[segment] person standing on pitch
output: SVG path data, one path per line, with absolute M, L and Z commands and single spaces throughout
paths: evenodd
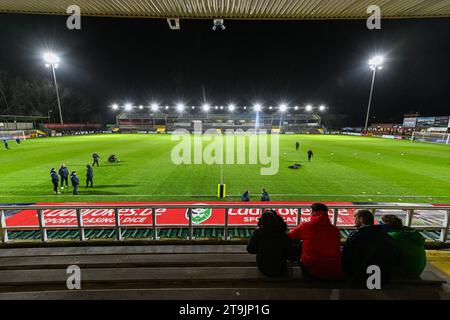
M 270 201 L 270 198 L 268 192 L 263 188 L 262 192 L 261 201 L 265 202 L 266 201 Z
M 51 179 L 53 186 L 53 190 L 55 194 L 59 194 L 61 192 L 58 192 L 58 184 L 59 180 L 58 175 L 56 172 L 55 168 L 51 168 L 50 175 L 51 175 Z
M 249 202 L 250 201 L 250 197 L 248 189 L 247 191 L 245 191 L 241 197 L 241 201 L 245 202 Z
M 310 161 L 311 163 L 311 158 L 313 157 L 313 153 L 311 149 L 309 149 L 307 153 L 309 163 Z
M 99 165 L 98 159 L 101 157 L 96 153 L 94 152 L 92 156 L 93 160 L 93 162 L 92 166 L 95 166 L 96 163 L 98 167 Z
M 296 145 L 296 151 L 298 151 L 300 147 L 300 144 L 297 140 Z
M 60 168 L 58 173 L 61 179 L 61 189 L 64 189 L 64 181 L 67 189 L 68 187 L 68 183 L 69 171 L 67 167 L 66 167 L 64 163 L 63 163 Z
M 74 170 L 71 174 L 71 181 L 73 188 L 73 195 L 77 195 L 78 193 L 79 178 L 77 176 L 75 171 Z
M 86 188 L 89 187 L 89 183 L 91 188 L 92 186 L 93 188 L 93 168 L 89 165 L 87 165 L 87 169 L 86 184 Z
M 7 150 L 9 149 L 8 143 L 6 139 L 3 140 L 4 145 Z
M 18 136 L 16 139 L 16 143 L 19 144 L 21 143 L 20 139 Z

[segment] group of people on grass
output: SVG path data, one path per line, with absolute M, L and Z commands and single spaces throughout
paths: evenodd
M 274 277 L 283 275 L 287 270 L 287 261 L 299 261 L 304 272 L 312 278 L 323 279 L 338 279 L 344 276 L 364 284 L 369 276 L 368 267 L 374 265 L 380 268 L 381 276 L 381 283 L 386 283 L 393 277 L 398 277 L 410 279 L 419 279 L 426 263 L 425 242 L 423 237 L 418 231 L 403 226 L 401 219 L 393 215 L 384 215 L 379 224 L 375 224 L 374 216 L 370 210 L 356 210 L 355 215 L 355 222 L 356 230 L 350 234 L 341 250 L 339 229 L 330 222 L 327 205 L 317 203 L 312 205 L 312 213 L 310 222 L 304 222 L 297 227 L 288 232 L 288 228 L 283 218 L 272 210 L 266 210 L 262 215 L 247 247 L 248 252 L 257 255 L 256 259 L 259 270 L 266 275 Z
M 50 173 L 51 179 L 53 186 L 53 190 L 55 194 L 61 194 L 58 190 L 59 180 L 61 181 L 61 187 L 60 185 L 61 190 L 64 190 L 64 183 L 67 189 L 69 186 L 68 182 L 69 176 L 69 171 L 65 164 L 63 163 L 57 173 L 55 168 L 51 168 Z M 70 178 L 71 184 L 73 188 L 73 195 L 78 195 L 78 187 L 80 183 L 79 179 L 75 170 L 70 173 Z M 93 170 L 92 166 L 88 164 L 86 167 L 86 187 L 93 187 Z
M 6 150 L 9 150 L 9 144 L 7 139 L 3 139 L 3 143 Z M 18 136 L 15 140 L 17 144 L 21 144 L 21 141 L 19 137 Z
M 58 190 L 59 185 L 59 181 L 61 181 L 61 187 L 60 185 L 61 190 L 64 190 L 64 184 L 68 189 L 69 185 L 68 183 L 69 175 L 69 170 L 63 162 L 57 173 L 55 168 L 51 168 L 50 173 L 51 179 L 53 186 L 53 190 L 55 194 L 61 194 Z M 98 161 L 100 157 L 97 153 L 93 153 L 92 158 L 93 158 L 93 162 L 92 166 L 88 164 L 86 167 L 86 188 L 93 187 L 93 178 L 94 176 L 93 167 L 96 163 L 99 167 L 99 161 Z M 75 170 L 70 173 L 70 178 L 71 184 L 73 188 L 73 195 L 78 195 L 78 187 L 80 183 L 79 179 Z
M 261 201 L 265 202 L 266 201 L 270 201 L 270 198 L 268 192 L 263 187 L 261 197 Z M 250 194 L 248 190 L 247 190 L 242 194 L 241 199 L 241 201 L 246 202 L 250 202 Z

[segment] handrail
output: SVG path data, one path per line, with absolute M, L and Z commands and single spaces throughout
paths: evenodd
M 221 209 L 260 208 L 258 209 L 272 208 L 283 209 L 310 208 L 311 204 L 279 203 L 273 203 L 271 202 L 258 204 L 234 203 L 213 203 L 209 204 L 201 203 L 152 203 L 145 204 L 110 204 L 106 205 L 92 204 L 73 204 L 69 205 L 65 204 L 60 205 L 56 203 L 55 204 L 39 205 L 7 205 L 9 206 L 0 205 L 0 210 L 12 210 L 16 209 L 27 210 L 50 209 L 120 209 L 147 208 L 163 209 L 178 208 L 206 208 Z M 335 204 L 331 205 L 327 204 L 328 209 L 391 209 L 406 210 L 410 209 L 417 210 L 450 210 L 450 206 L 445 205 L 441 206 L 421 205 L 416 205 L 412 204 L 406 205 L 366 204 L 357 205 L 353 204 Z
M 194 229 L 204 227 L 224 227 L 224 240 L 229 240 L 229 234 L 228 230 L 230 226 L 228 217 L 229 209 L 243 209 L 247 208 L 254 209 L 301 209 L 310 208 L 310 204 L 297 204 L 292 202 L 286 203 L 281 202 L 253 203 L 250 204 L 234 202 L 228 203 L 206 203 L 200 204 L 192 203 L 162 203 L 106 204 L 77 204 L 69 205 L 65 204 L 33 205 L 0 205 L 0 236 L 3 243 L 10 242 L 8 235 L 8 230 L 25 230 L 30 229 L 39 230 L 40 234 L 40 238 L 42 242 L 48 242 L 48 236 L 47 230 L 62 229 L 76 229 L 80 232 L 79 241 L 87 241 L 84 233 L 85 229 L 97 229 L 102 228 L 115 230 L 117 242 L 123 240 L 122 228 L 144 228 L 153 229 L 153 239 L 158 240 L 158 228 L 171 227 L 188 228 L 188 240 L 194 239 L 193 232 Z M 382 204 L 336 204 L 327 206 L 333 211 L 332 219 L 332 223 L 336 225 L 339 209 L 369 209 L 374 215 L 377 210 L 384 210 L 389 209 L 406 211 L 407 220 L 406 225 L 411 226 L 412 218 L 415 210 L 436 211 L 446 211 L 442 225 L 430 226 L 426 225 L 414 227 L 420 230 L 440 230 L 439 242 L 447 242 L 450 225 L 450 206 L 445 205 L 441 206 L 421 205 L 410 204 L 406 205 Z M 192 222 L 192 209 L 201 209 L 199 208 L 225 209 L 225 221 L 223 224 L 206 225 L 194 225 Z M 38 220 L 38 225 L 34 227 L 28 226 L 7 226 L 5 216 L 5 210 L 37 210 Z M 158 224 L 156 220 L 155 209 L 170 209 L 172 208 L 182 208 L 188 210 L 189 223 L 187 225 L 173 224 Z M 75 210 L 77 216 L 76 225 L 48 226 L 45 222 L 43 211 L 52 209 L 71 210 Z M 120 216 L 119 209 L 134 209 L 151 209 L 153 220 L 151 224 L 125 225 L 120 222 Z M 83 209 L 87 210 L 100 209 L 114 210 L 114 225 L 97 224 L 87 225 L 83 224 L 82 213 Z M 348 225 L 337 225 L 338 229 L 352 229 L 355 227 Z M 247 225 L 233 225 L 233 227 L 254 227 Z M 298 218 L 297 225 L 302 221 Z

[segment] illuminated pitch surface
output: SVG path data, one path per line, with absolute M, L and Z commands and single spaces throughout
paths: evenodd
M 220 180 L 220 165 L 176 165 L 171 162 L 171 149 L 179 142 L 171 141 L 171 135 L 111 135 L 102 135 L 47 138 L 24 141 L 20 146 L 10 141 L 10 150 L 0 149 L 0 203 L 91 201 L 192 201 L 216 199 L 217 184 Z M 280 135 L 280 168 L 278 174 L 271 176 L 260 175 L 260 165 L 223 165 L 224 181 L 227 185 L 228 201 L 239 200 L 239 195 L 248 188 L 252 200 L 259 201 L 262 186 L 267 189 L 272 200 L 301 201 L 324 201 L 450 203 L 450 146 L 373 138 L 318 135 Z M 64 189 L 60 195 L 53 195 L 49 172 L 51 167 L 58 169 L 63 161 L 71 171 L 76 170 L 80 178 L 80 195 L 72 196 L 72 188 Z M 84 189 L 86 164 L 92 163 L 91 154 L 96 151 L 101 157 L 100 168 L 94 167 L 94 188 Z M 107 164 L 107 157 L 115 153 L 121 161 L 117 164 Z M 306 153 L 310 146 L 314 152 L 312 162 L 308 163 Z M 299 163 L 303 166 L 297 170 L 287 168 L 294 163 Z M 296 140 L 301 143 L 300 152 L 295 151 Z

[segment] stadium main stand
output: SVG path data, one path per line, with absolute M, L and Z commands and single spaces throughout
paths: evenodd
M 200 111 L 192 111 L 192 109 L 182 113 L 174 111 L 162 111 L 155 113 L 137 109 L 138 110 L 120 112 L 116 117 L 116 124 L 121 132 L 162 132 L 170 132 L 180 128 L 193 132 L 195 123 L 202 123 L 202 130 L 215 129 L 219 129 L 223 131 L 227 129 L 237 130 L 238 129 L 246 130 L 255 128 L 256 124 L 255 112 L 251 110 L 242 110 L 232 113 L 225 111 L 217 110 L 207 113 Z M 283 114 L 274 110 L 265 110 L 259 114 L 258 128 L 267 130 L 269 133 L 273 130 L 278 130 L 283 133 L 323 133 L 323 128 L 321 122 L 321 116 L 317 113 L 307 113 L 294 111 Z

